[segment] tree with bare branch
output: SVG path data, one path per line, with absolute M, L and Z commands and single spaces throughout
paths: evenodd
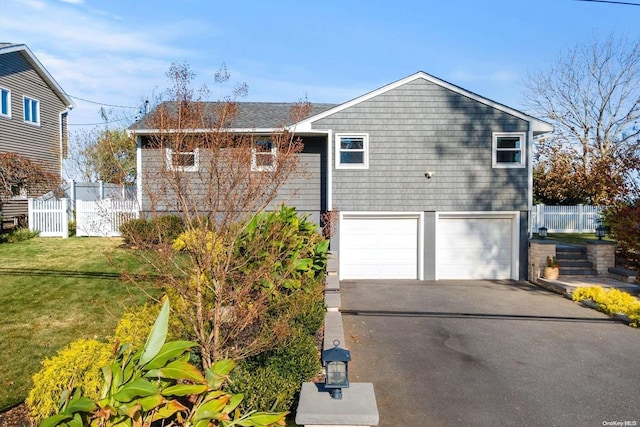
M 538 199 L 547 203 L 572 198 L 585 203 L 606 204 L 626 196 L 635 188 L 638 168 L 640 123 L 640 40 L 629 40 L 611 35 L 602 41 L 596 40 L 588 45 L 579 45 L 569 50 L 548 70 L 540 71 L 529 76 L 527 86 L 527 97 L 533 113 L 549 120 L 555 127 L 554 134 L 541 140 L 537 152 L 536 181 L 535 185 Z M 544 196 L 560 192 L 566 193 L 564 197 L 556 198 Z M 579 195 L 573 188 L 577 185 L 581 191 Z
M 287 300 L 299 298 L 306 293 L 320 294 L 321 290 L 310 288 L 301 271 L 310 268 L 308 261 L 323 240 L 319 233 L 306 231 L 294 258 L 280 250 L 282 245 L 270 245 L 269 241 L 284 242 L 291 232 L 279 222 L 257 218 L 258 213 L 274 206 L 279 190 L 288 179 L 299 173 L 298 156 L 302 147 L 301 141 L 283 127 L 267 136 L 232 131 L 238 108 L 236 98 L 246 92 L 246 85 L 237 85 L 232 97 L 216 102 L 206 102 L 207 88 L 195 92 L 190 86 L 195 75 L 186 64 L 173 64 L 167 75 L 173 84 L 166 97 L 136 128 L 145 130 L 140 142 L 145 170 L 139 181 L 147 205 L 144 209 L 152 218 L 176 212 L 185 224 L 185 230 L 174 242 L 173 247 L 154 252 L 155 258 L 149 258 L 163 274 L 163 285 L 167 285 L 175 301 L 173 306 L 192 338 L 200 344 L 204 366 L 224 357 L 239 359 L 260 353 L 287 338 L 292 318 L 296 316 L 295 304 L 284 304 Z M 292 124 L 309 114 L 309 104 L 302 102 L 291 111 Z M 284 213 L 286 220 L 296 231 L 302 222 Z M 216 76 L 216 83 L 225 82 L 230 76 L 223 68 Z M 280 269 L 274 273 L 274 264 Z

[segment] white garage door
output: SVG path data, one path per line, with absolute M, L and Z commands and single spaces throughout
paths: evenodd
M 345 214 L 341 219 L 340 228 L 339 270 L 341 279 L 418 279 L 419 233 L 419 216 L 349 216 Z
M 515 220 L 514 216 L 502 217 L 454 217 L 440 216 L 437 221 L 436 266 L 437 279 L 514 279 L 514 246 Z

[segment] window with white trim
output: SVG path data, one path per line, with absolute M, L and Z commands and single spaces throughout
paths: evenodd
M 525 133 L 505 133 L 493 133 L 492 152 L 492 164 L 494 168 L 521 168 L 525 167 Z
M 192 151 L 175 151 L 170 148 L 166 148 L 166 157 L 167 169 L 171 171 L 176 171 L 193 172 L 198 171 L 199 165 L 199 151 L 197 148 Z
M 251 171 L 275 171 L 277 166 L 277 149 L 271 138 L 265 137 L 259 137 L 254 143 L 252 150 L 252 160 Z
M 4 117 L 11 118 L 11 91 L 4 88 L 0 88 L 0 116 Z
M 368 145 L 369 135 L 365 133 L 356 133 L 342 134 L 338 133 L 335 135 L 336 169 L 368 169 Z
M 39 125 L 40 123 L 40 103 L 38 100 L 24 96 L 24 122 Z

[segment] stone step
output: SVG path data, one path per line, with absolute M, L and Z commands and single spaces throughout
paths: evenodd
M 585 268 L 592 269 L 593 267 L 592 263 L 588 261 L 585 259 L 559 259 L 558 262 L 560 268 L 575 267 Z
M 597 270 L 592 268 L 572 267 L 560 267 L 560 276 L 597 276 Z

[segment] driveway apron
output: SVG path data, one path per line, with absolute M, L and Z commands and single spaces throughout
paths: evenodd
M 351 351 L 350 380 L 354 382 L 373 382 L 380 415 L 380 426 L 571 426 L 640 425 L 640 331 L 562 297 L 524 282 L 503 281 L 443 282 L 393 281 L 345 281 L 340 284 L 346 345 Z

